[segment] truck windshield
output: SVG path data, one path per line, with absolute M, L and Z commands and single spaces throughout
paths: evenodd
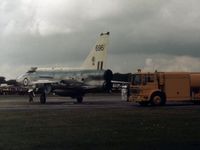
M 136 74 L 133 79 L 133 84 L 136 85 L 146 84 L 149 83 L 154 82 L 154 75 L 152 74 Z
M 152 74 L 147 74 L 144 76 L 145 78 L 144 82 L 146 83 L 149 82 L 154 82 L 154 75 Z
M 139 75 L 135 75 L 134 78 L 133 83 L 134 81 L 134 85 L 140 85 L 142 80 L 141 77 L 141 75 L 137 74 Z

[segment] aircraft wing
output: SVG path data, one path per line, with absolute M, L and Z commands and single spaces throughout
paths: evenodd
M 65 84 L 63 85 L 75 87 L 76 86 L 80 86 L 84 85 L 84 83 L 76 80 L 64 80 L 60 81 L 60 84 Z
M 59 89 L 64 87 L 64 89 L 81 89 L 88 90 L 96 88 L 96 85 L 91 86 L 93 85 L 88 85 L 80 81 L 74 80 L 61 80 L 63 81 L 59 81 L 61 82 L 59 83 L 55 85 L 54 84 L 54 89 Z
M 45 84 L 51 84 L 54 89 L 65 87 L 65 89 L 75 89 L 79 88 L 84 89 L 90 89 L 95 88 L 95 86 L 93 87 L 90 85 L 88 85 L 80 81 L 74 80 L 68 79 L 70 80 L 42 80 L 32 81 L 30 84 L 30 86 L 34 86 L 29 89 L 31 89 L 36 86 L 43 86 Z
M 119 84 L 123 85 L 124 83 L 124 85 L 129 84 L 129 82 L 119 81 L 112 81 L 114 80 L 110 81 L 113 83 L 111 84 Z
M 32 85 L 43 84 L 55 84 L 61 82 L 58 80 L 38 80 L 36 81 L 32 81 L 31 83 Z

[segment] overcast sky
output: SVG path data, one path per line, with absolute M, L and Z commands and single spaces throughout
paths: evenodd
M 32 66 L 60 66 L 77 67 L 81 64 L 96 41 L 100 33 L 104 31 L 111 31 L 108 60 L 108 67 L 112 69 L 116 72 L 134 72 L 139 68 L 150 71 L 156 70 L 167 71 L 200 71 L 200 0 L 0 0 L 0 75 L 4 75 L 8 78 L 14 78 L 18 75 L 24 72 Z

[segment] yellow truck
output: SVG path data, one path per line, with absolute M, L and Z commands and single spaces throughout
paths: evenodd
M 146 105 L 150 104 L 156 106 L 165 105 L 166 101 L 190 101 L 196 103 L 200 103 L 200 72 L 158 72 L 156 71 L 151 73 L 149 72 L 141 72 L 141 70 L 138 71 L 138 72 L 134 74 L 132 81 L 128 88 L 128 101 L 134 101 L 140 104 L 141 105 Z

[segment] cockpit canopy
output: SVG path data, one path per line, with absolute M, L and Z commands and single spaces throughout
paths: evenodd
M 31 67 L 30 70 L 27 71 L 27 73 L 31 73 L 36 72 L 37 68 L 38 67 Z

